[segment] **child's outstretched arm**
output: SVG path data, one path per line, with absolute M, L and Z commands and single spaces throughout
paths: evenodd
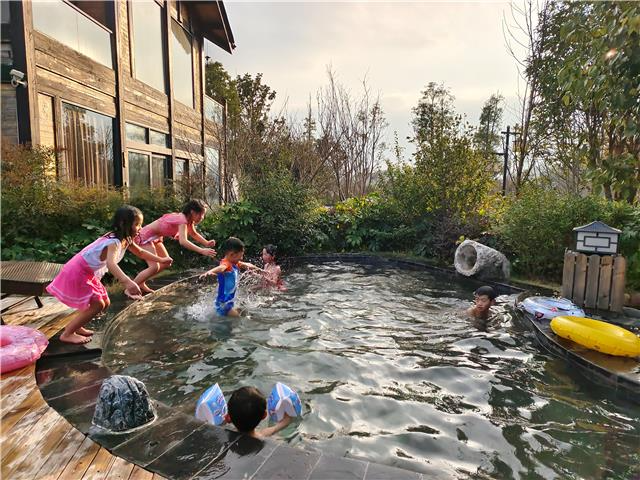
M 179 242 L 182 247 L 195 252 L 202 255 L 212 257 L 216 256 L 216 251 L 211 248 L 204 248 L 200 247 L 188 240 L 188 226 L 183 224 L 179 226 Z
M 191 224 L 187 224 L 187 230 L 188 234 L 198 242 L 206 247 L 213 247 L 217 244 L 215 240 L 208 240 L 201 235 L 196 229 L 195 225 Z
M 217 265 L 219 266 L 215 267 L 200 275 L 199 278 L 203 278 L 209 276 L 215 275 L 215 274 L 224 272 L 227 268 L 223 265 Z
M 274 425 L 263 429 L 257 430 L 256 431 L 257 436 L 262 437 L 262 438 L 271 436 L 285 428 L 291 423 L 292 419 L 290 416 L 285 413 L 284 418 Z
M 118 265 L 117 253 L 117 246 L 114 244 L 109 244 L 107 251 L 107 255 L 106 262 L 109 272 L 123 284 L 125 288 L 125 293 L 132 298 L 138 299 L 143 297 L 139 286 L 130 278 L 124 273 Z
M 265 271 L 261 268 L 251 263 L 247 262 L 238 262 L 238 267 L 242 269 L 264 272 Z
M 161 257 L 141 248 L 137 244 L 133 243 L 128 247 L 128 250 L 138 257 L 144 260 L 149 260 L 154 261 L 160 263 L 168 264 L 170 267 L 173 261 L 173 260 L 170 256 L 165 257 Z

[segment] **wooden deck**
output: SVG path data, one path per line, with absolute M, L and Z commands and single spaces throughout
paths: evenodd
M 105 479 L 156 480 L 164 478 L 113 455 L 74 428 L 62 417 L 47 405 L 40 393 L 35 380 L 35 366 L 31 365 L 0 376 L 0 449 L 1 461 L 0 479 L 46 479 L 50 480 L 65 479 Z M 50 298 L 45 298 L 43 308 L 38 309 L 30 302 L 11 310 L 2 318 L 8 325 L 25 325 L 37 328 L 50 338 L 68 323 L 72 310 Z M 4 307 L 20 298 L 8 298 L 1 302 Z

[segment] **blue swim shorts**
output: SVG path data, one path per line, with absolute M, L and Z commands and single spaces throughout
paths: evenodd
M 219 303 L 217 301 L 215 307 L 216 309 L 216 313 L 221 316 L 227 316 L 228 312 L 234 307 L 234 302 L 230 301 L 230 302 Z

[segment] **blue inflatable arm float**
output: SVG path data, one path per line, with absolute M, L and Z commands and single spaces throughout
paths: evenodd
M 201 420 L 218 426 L 225 424 L 226 422 L 225 417 L 227 414 L 227 403 L 221 390 L 217 383 L 216 383 L 205 391 L 197 402 L 195 417 Z
M 267 400 L 267 408 L 271 421 L 278 422 L 282 420 L 286 414 L 292 417 L 300 416 L 302 411 L 301 401 L 297 393 L 283 383 L 278 382 L 273 388 Z

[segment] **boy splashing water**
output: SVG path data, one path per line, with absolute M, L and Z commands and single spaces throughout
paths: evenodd
M 495 299 L 497 298 L 497 294 L 493 287 L 489 286 L 483 286 L 474 291 L 474 306 L 467 310 L 467 314 L 472 317 L 479 320 L 488 320 L 491 313 L 491 307 L 495 305 Z
M 242 241 L 235 237 L 229 237 L 224 243 L 222 248 L 224 256 L 219 265 L 201 275 L 200 279 L 207 276 L 217 275 L 218 283 L 218 289 L 215 303 L 217 315 L 224 316 L 237 317 L 241 315 L 238 309 L 234 307 L 234 302 L 238 284 L 239 269 L 246 269 L 258 271 L 263 270 L 253 264 L 241 261 L 244 255 L 245 247 Z

